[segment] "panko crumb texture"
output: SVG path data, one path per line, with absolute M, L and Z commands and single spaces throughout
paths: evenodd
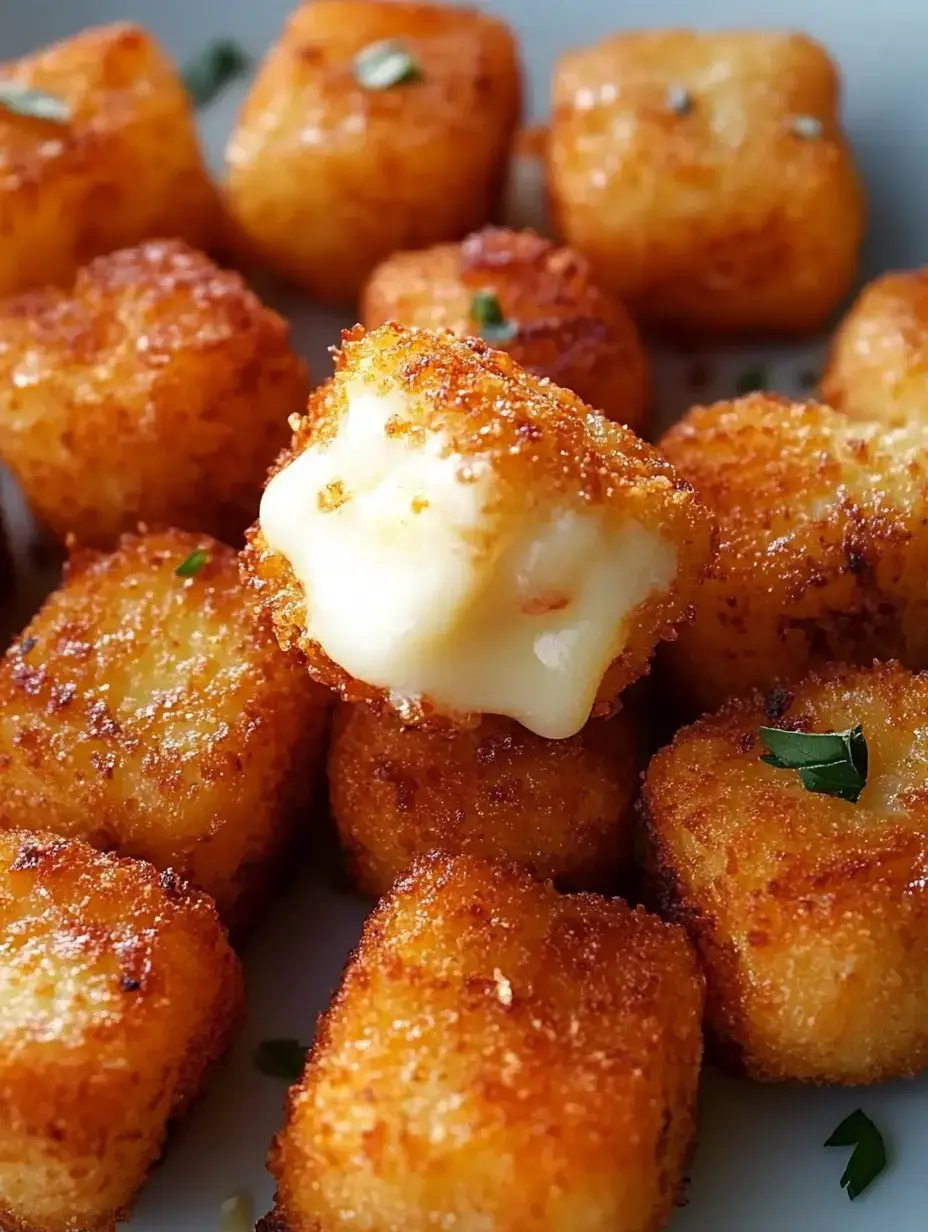
M 512 720 L 488 716 L 474 729 L 433 731 L 405 725 L 389 712 L 375 713 L 369 707 L 341 705 L 336 711 L 328 760 L 330 808 L 356 884 L 370 898 L 384 894 L 415 858 L 435 849 L 515 861 L 540 878 L 554 878 L 562 889 L 615 891 L 631 859 L 632 804 L 638 792 L 643 742 L 636 708 L 627 706 L 610 719 L 592 719 L 577 736 L 560 740 L 542 739 Z
M 340 301 L 354 300 L 371 270 L 393 252 L 460 238 L 487 222 L 497 207 L 505 179 L 509 149 L 520 114 L 522 86 L 518 47 L 513 33 L 502 20 L 476 7 L 397 0 L 315 0 L 297 5 L 258 71 L 226 150 L 228 201 L 248 250 L 319 297 Z M 370 88 L 359 75 L 355 57 L 387 40 L 398 42 L 417 68 L 415 76 L 388 89 Z
M 738 701 L 685 729 L 651 762 L 641 803 L 650 838 L 650 885 L 665 912 L 685 925 L 698 948 L 708 981 L 707 1021 L 723 1060 L 756 1079 L 859 1084 L 916 1074 L 928 1065 L 928 734 L 928 673 L 914 675 L 894 663 L 857 668 L 835 665 L 798 683 Z M 804 790 L 797 773 L 764 764 L 760 725 L 799 731 L 842 731 L 861 723 L 870 758 L 866 786 L 857 804 Z
M 287 416 L 304 408 L 308 389 L 307 366 L 290 347 L 288 323 L 261 303 L 238 273 L 224 270 L 180 240 L 154 240 L 98 258 L 79 271 L 69 292 L 47 287 L 0 303 L 0 453 L 21 483 L 38 517 L 62 537 L 69 533 L 85 544 L 110 547 L 141 520 L 153 526 L 174 526 L 236 542 L 255 514 L 267 468 L 288 439 Z
M 695 598 L 695 617 L 665 654 L 671 682 L 694 710 L 715 708 L 729 698 L 784 677 L 796 678 L 832 660 L 859 663 L 896 658 L 915 670 L 928 666 L 928 420 L 888 431 L 884 424 L 856 422 L 818 403 L 793 403 L 769 394 L 755 394 L 735 401 L 695 408 L 664 436 L 659 447 L 718 519 L 719 549 Z
M 668 589 L 651 595 L 632 612 L 627 623 L 625 649 L 607 668 L 593 714 L 608 714 L 622 690 L 645 672 L 656 642 L 673 637 L 677 623 L 684 619 L 712 549 L 713 521 L 686 483 L 659 452 L 627 429 L 591 411 L 576 395 L 521 369 L 510 356 L 477 339 L 388 324 L 367 333 L 360 325 L 343 333 L 334 377 L 312 393 L 307 413 L 272 472 L 272 478 L 307 447 L 333 440 L 345 412 L 348 386 L 360 378 L 373 393 L 402 397 L 406 419 L 400 431 L 443 431 L 466 476 L 467 465 L 487 464 L 498 483 L 498 511 L 519 513 L 536 505 L 551 505 L 559 497 L 568 508 L 607 508 L 611 517 L 629 519 L 671 541 L 677 553 L 676 575 Z M 271 617 L 282 648 L 302 650 L 314 678 L 339 692 L 343 700 L 382 706 L 387 700 L 382 691 L 348 675 L 306 633 L 306 600 L 286 558 L 270 549 L 258 524 L 249 531 L 242 559 L 243 574 Z M 425 697 L 417 704 L 403 707 L 407 722 L 444 721 Z M 479 716 L 455 715 L 456 724 L 474 726 Z
M 638 321 L 679 334 L 708 337 L 807 336 L 822 328 L 853 284 L 866 213 L 864 191 L 839 119 L 839 74 L 825 48 L 802 33 L 753 30 L 703 31 L 670 29 L 623 32 L 560 57 L 554 74 L 551 129 L 546 162 L 551 213 L 559 236 L 589 257 L 603 285 L 622 298 Z
M 116 553 L 102 556 L 85 550 L 73 557 L 63 582 L 8 651 L 0 666 L 0 825 L 12 827 L 30 823 L 177 871 L 213 895 L 226 922 L 237 929 L 249 923 L 270 885 L 297 822 L 308 810 L 322 758 L 328 695 L 280 651 L 270 631 L 256 621 L 238 575 L 235 552 L 205 536 L 168 532 L 125 537 Z M 176 570 L 189 559 L 202 561 L 191 577 L 178 576 Z
M 558 246 L 531 231 L 515 231 L 489 226 L 459 243 L 393 254 L 373 272 L 362 293 L 362 320 L 369 329 L 389 321 L 432 329 L 449 329 L 459 337 L 481 334 L 471 314 L 475 295 L 481 291 L 495 294 L 506 323 L 515 330 L 512 340 L 494 344 L 507 351 L 524 369 L 573 391 L 590 406 L 641 434 L 647 422 L 650 396 L 649 364 L 636 327 L 626 309 L 597 286 L 589 262 L 571 249 Z
M 3 831 L 0 838 L 0 1228 L 14 1232 L 115 1232 L 116 1221 L 128 1218 L 134 1194 L 160 1156 L 168 1130 L 200 1092 L 205 1075 L 222 1054 L 244 1003 L 241 971 L 210 901 L 169 871 L 160 874 L 150 865 L 96 852 L 82 842 L 64 840 L 46 832 Z
M 656 1232 L 671 1214 L 694 1137 L 694 1107 L 701 1053 L 702 982 L 683 931 L 623 902 L 590 895 L 563 896 L 512 868 L 465 857 L 421 859 L 373 913 L 320 1030 L 302 1081 L 291 1091 L 287 1124 L 272 1151 L 270 1165 L 278 1184 L 277 1208 L 267 1227 L 289 1232 L 364 1228 L 421 1232 L 438 1227 L 492 1228 L 504 1232 Z
M 219 216 L 217 195 L 203 164 L 191 102 L 177 69 L 155 40 L 138 25 L 119 23 L 87 30 L 21 59 L 0 65 L 0 79 L 51 94 L 70 107 L 71 117 L 64 123 L 55 123 L 3 109 L 0 115 L 0 230 L 5 242 L 0 257 L 0 294 L 9 294 L 45 283 L 68 284 L 78 267 L 97 255 L 158 235 L 177 236 L 202 246 L 214 239 Z

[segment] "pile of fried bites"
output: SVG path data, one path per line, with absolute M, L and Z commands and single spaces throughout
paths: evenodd
M 757 1080 L 856 1084 L 913 1074 L 928 1064 L 928 722 L 928 271 L 887 275 L 866 288 L 838 331 L 818 401 L 792 402 L 763 392 L 692 410 L 652 447 L 648 357 L 640 333 L 706 341 L 817 334 L 853 286 L 864 219 L 863 193 L 838 121 L 838 73 L 823 48 L 798 33 L 621 33 L 558 62 L 543 156 L 554 241 L 492 226 L 522 110 L 518 47 L 502 21 L 467 9 L 392 0 L 316 0 L 299 7 L 258 71 L 232 136 L 221 190 L 203 170 L 190 90 L 148 33 L 126 24 L 88 31 L 0 70 L 0 453 L 42 525 L 70 548 L 64 579 L 4 655 L 0 677 L 0 1227 L 10 1232 L 112 1232 L 228 1042 L 244 1003 L 237 953 L 294 853 L 334 822 L 355 887 L 378 902 L 317 1036 L 269 1160 L 279 1190 L 266 1232 L 655 1232 L 670 1219 L 693 1147 L 703 1036 L 717 1061 Z M 361 305 L 335 353 L 334 375 L 313 391 L 283 322 L 226 265 L 272 268 L 317 299 Z

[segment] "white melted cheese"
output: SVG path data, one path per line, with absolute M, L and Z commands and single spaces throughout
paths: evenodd
M 615 524 L 605 511 L 551 507 L 504 518 L 494 512 L 495 481 L 490 462 L 475 464 L 455 454 L 441 433 L 386 432 L 387 423 L 403 423 L 403 400 L 363 391 L 351 398 L 334 440 L 306 450 L 269 483 L 261 503 L 260 521 L 268 545 L 286 558 L 306 595 L 307 631 L 332 660 L 357 679 L 387 691 L 396 704 L 428 697 L 440 710 L 508 715 L 544 738 L 566 738 L 585 724 L 606 667 L 624 648 L 627 618 L 650 594 L 667 589 L 676 571 L 674 544 L 633 521 Z

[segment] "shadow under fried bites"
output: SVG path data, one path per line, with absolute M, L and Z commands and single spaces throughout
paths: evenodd
M 142 1225 L 182 1232 L 208 1232 L 219 1227 L 221 1203 L 237 1192 L 248 1192 L 258 1213 L 271 1209 L 274 1184 L 264 1168 L 264 1158 L 275 1134 L 283 1127 L 288 1082 L 259 1072 L 254 1063 L 254 1052 L 262 1040 L 288 1038 L 311 1044 L 318 1014 L 326 1008 L 340 978 L 342 968 L 360 933 L 367 906 L 344 896 L 337 896 L 303 867 L 278 896 L 256 936 L 245 946 L 244 959 L 248 1005 L 246 1020 L 229 1053 L 213 1077 L 207 1093 L 171 1140 L 169 1169 L 156 1171 L 146 1186 L 136 1211 Z M 258 1221 L 264 1232 L 290 1232 L 283 1225 Z

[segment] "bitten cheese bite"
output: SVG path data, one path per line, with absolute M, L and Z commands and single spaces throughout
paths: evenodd
M 507 351 L 524 369 L 574 391 L 585 403 L 642 434 L 649 410 L 650 382 L 648 361 L 636 327 L 625 308 L 596 285 L 589 264 L 575 252 L 557 246 L 530 231 L 487 228 L 459 243 L 391 255 L 373 272 L 362 294 L 362 318 L 368 329 L 389 321 L 434 329 L 449 329 L 458 336 L 481 336 L 493 346 Z
M 254 622 L 232 550 L 202 536 L 168 532 L 127 538 L 111 556 L 82 552 L 72 558 L 64 580 L 0 662 L 0 826 L 15 827 L 40 819 L 45 828 L 176 871 L 213 895 L 226 923 L 238 931 L 249 924 L 272 881 L 298 821 L 309 807 L 323 751 L 328 695 L 279 650 L 271 633 Z
M 96 852 L 82 842 L 64 840 L 46 832 L 0 831 L 0 986 L 3 998 L 0 1041 L 0 1226 L 15 1232 L 110 1232 L 129 1215 L 133 1197 L 162 1153 L 168 1131 L 198 1095 L 211 1068 L 224 1051 L 243 1004 L 242 974 L 211 902 L 170 873 L 159 875 L 150 865 Z
M 267 485 L 243 567 L 273 619 L 281 645 L 302 649 L 314 676 L 349 700 L 389 704 L 410 724 L 436 716 L 472 726 L 482 713 L 502 714 L 551 739 L 580 731 L 593 709 L 607 710 L 621 690 L 644 671 L 655 644 L 684 615 L 710 550 L 710 518 L 663 459 L 631 433 L 588 410 L 574 395 L 522 371 L 510 357 L 478 340 L 387 325 L 368 334 L 360 326 L 344 335 L 334 378 L 311 396 L 309 411 Z
M 434 849 L 516 861 L 540 878 L 554 878 L 564 888 L 615 890 L 631 854 L 631 807 L 638 790 L 642 751 L 635 711 L 626 707 L 611 719 L 593 719 L 574 738 L 556 741 L 542 739 L 509 719 L 486 717 L 476 729 L 431 731 L 403 725 L 396 716 L 361 705 L 341 705 L 336 712 L 328 762 L 330 807 L 355 880 L 364 893 L 375 898 L 385 893 L 416 857 Z
M 755 1079 L 859 1084 L 914 1074 L 928 1065 L 928 799 L 926 795 L 928 674 L 913 675 L 894 663 L 861 668 L 832 667 L 797 684 L 735 702 L 686 729 L 651 762 L 642 800 L 651 840 L 651 873 L 662 907 L 685 924 L 699 950 L 708 983 L 707 1018 L 723 1057 Z M 849 737 L 853 747 L 818 772 L 781 768 L 763 761 L 770 749 L 780 749 L 780 763 L 815 757 L 817 745 L 805 733 L 850 732 L 859 725 L 863 733 Z M 785 729 L 785 749 L 763 732 L 765 728 Z
M 895 657 L 916 670 L 928 665 L 928 423 L 887 431 L 884 425 L 850 422 L 844 414 L 815 403 L 792 403 L 773 395 L 760 394 L 693 410 L 664 436 L 660 448 L 718 518 L 719 550 L 695 598 L 695 617 L 665 654 L 672 692 L 696 711 L 717 708 L 724 700 L 783 678 L 799 678 L 811 668 L 833 661 L 862 663 Z
M 258 301 L 239 274 L 219 269 L 206 256 L 178 240 L 157 240 L 101 257 L 80 270 L 71 291 L 49 288 L 0 302 L 0 455 L 18 478 L 37 515 L 61 537 L 70 533 L 83 543 L 108 548 L 140 522 L 207 532 L 236 543 L 255 514 L 267 468 L 288 439 L 287 416 L 304 408 L 308 389 L 306 365 L 290 348 L 288 324 Z
M 555 75 L 552 124 L 548 152 L 548 190 L 555 226 L 563 238 L 589 258 L 599 279 L 647 325 L 695 335 L 809 335 L 820 328 L 849 290 L 855 274 L 865 215 L 863 192 L 838 116 L 839 74 L 824 48 L 803 35 L 752 31 L 708 32 L 672 30 L 621 34 L 560 58 Z
M 191 103 L 177 70 L 153 38 L 136 25 L 116 24 L 88 30 L 25 58 L 0 65 L 0 82 L 35 92 L 19 107 L 33 112 L 38 104 L 45 118 L 0 106 L 0 227 L 4 240 L 0 260 L 0 296 L 49 283 L 68 285 L 79 266 L 96 256 L 156 235 L 178 236 L 200 246 L 214 240 L 218 220 L 218 200 L 202 162 Z
M 695 1101 L 701 1056 L 702 980 L 683 931 L 621 901 L 586 895 L 563 896 L 514 869 L 468 857 L 421 860 L 374 912 L 324 1020 L 301 1083 L 291 1091 L 287 1122 L 271 1153 L 270 1166 L 278 1185 L 276 1209 L 265 1232 L 308 1232 L 363 1228 L 376 1232 L 491 1228 L 498 1232 L 654 1232 L 670 1217 L 694 1139 Z
M 855 419 L 874 420 L 890 426 L 928 419 L 928 268 L 886 274 L 865 287 L 835 334 L 821 385 L 821 395 L 826 402 Z
M 338 301 L 353 300 L 372 269 L 392 252 L 459 238 L 487 222 L 503 189 L 509 148 L 521 107 L 521 75 L 515 39 L 503 21 L 475 9 L 400 0 L 314 0 L 294 10 L 277 44 L 270 50 L 249 93 L 227 149 L 227 197 L 247 250 L 320 297 Z

